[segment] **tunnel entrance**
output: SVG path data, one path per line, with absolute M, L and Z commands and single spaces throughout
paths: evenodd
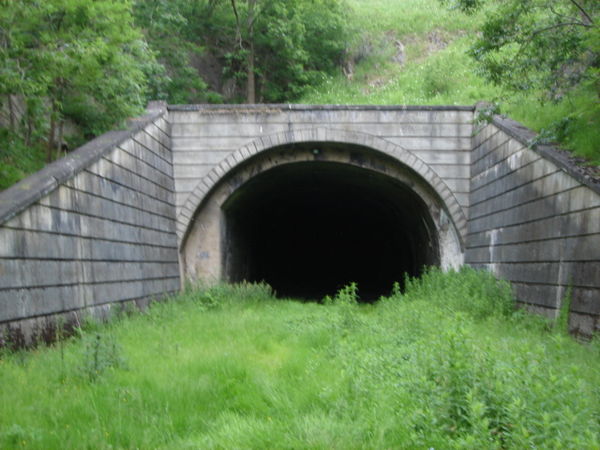
M 256 175 L 236 190 L 221 207 L 224 213 L 222 260 L 224 278 L 231 282 L 249 281 L 269 283 L 280 297 L 319 299 L 326 295 L 331 295 L 351 281 L 358 284 L 361 301 L 372 301 L 390 292 L 395 281 L 402 281 L 405 275 L 419 276 L 424 266 L 439 265 L 440 259 L 436 229 L 426 204 L 411 188 L 393 178 L 374 171 L 342 163 L 313 161 L 280 165 Z

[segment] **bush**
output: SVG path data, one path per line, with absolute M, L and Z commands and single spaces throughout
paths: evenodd
M 479 319 L 490 316 L 509 316 L 515 310 L 515 303 L 509 283 L 497 279 L 489 272 L 476 270 L 465 265 L 458 272 L 452 271 L 444 274 L 440 269 L 434 267 L 427 269 L 421 277 L 407 280 L 403 297 L 408 300 L 423 299 L 449 311 L 462 312 L 469 314 L 473 318 Z

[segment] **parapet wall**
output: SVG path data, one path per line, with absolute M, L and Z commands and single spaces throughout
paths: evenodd
M 101 316 L 116 306 L 134 301 L 139 304 L 178 290 L 180 286 L 175 228 L 174 189 L 170 145 L 170 134 L 165 105 L 155 105 L 147 114 L 131 124 L 128 130 L 107 133 L 2 193 L 0 214 L 0 333 L 10 327 L 19 330 L 17 338 L 30 340 L 45 334 L 52 323 L 46 319 L 59 314 L 69 321 L 76 321 L 86 314 Z
M 488 269 L 499 277 L 511 281 L 518 299 L 535 311 L 554 318 L 568 295 L 571 299 L 570 326 L 572 331 L 588 335 L 600 329 L 600 186 L 576 167 L 557 149 L 547 146 L 527 146 L 536 135 L 512 120 L 499 118 L 480 128 L 475 136 L 471 170 L 470 216 L 468 225 L 466 263 L 476 267 Z

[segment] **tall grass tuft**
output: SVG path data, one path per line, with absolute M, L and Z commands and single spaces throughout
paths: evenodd
M 508 316 L 515 310 L 515 303 L 509 283 L 495 278 L 491 273 L 463 266 L 456 275 L 452 276 L 435 267 L 430 268 L 420 277 L 406 280 L 406 293 L 399 295 L 405 300 L 426 298 L 428 302 L 442 309 L 452 312 L 463 312 L 470 315 L 474 319 L 481 319 L 491 316 Z

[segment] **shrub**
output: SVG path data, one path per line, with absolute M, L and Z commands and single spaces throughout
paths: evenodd
M 464 312 L 475 318 L 483 318 L 489 316 L 508 316 L 514 311 L 515 303 L 509 283 L 497 279 L 489 272 L 476 270 L 465 265 L 458 272 L 452 271 L 445 273 L 438 268 L 433 267 L 426 270 L 420 278 L 406 279 L 404 297 L 411 300 L 418 299 L 423 299 L 447 310 Z

